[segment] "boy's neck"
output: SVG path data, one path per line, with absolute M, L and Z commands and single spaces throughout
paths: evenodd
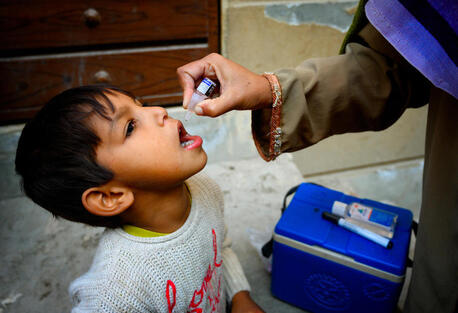
M 126 225 L 127 224 L 160 233 L 171 233 L 179 229 L 185 222 L 189 216 L 191 203 L 188 189 L 184 183 L 166 190 L 161 190 L 160 192 L 140 190 L 135 190 L 135 200 L 134 205 L 121 215 Z

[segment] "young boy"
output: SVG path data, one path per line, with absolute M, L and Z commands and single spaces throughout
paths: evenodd
M 25 127 L 19 141 L 16 158 L 16 170 L 22 177 L 23 190 L 32 200 L 55 215 L 74 221 L 107 228 L 102 237 L 90 270 L 74 281 L 69 288 L 75 312 L 226 312 L 226 301 L 232 300 L 232 312 L 259 312 L 263 311 L 250 299 L 248 282 L 225 234 L 223 218 L 223 198 L 218 186 L 203 174 L 195 175 L 205 167 L 207 159 L 200 137 L 188 135 L 180 121 L 170 118 L 165 109 L 158 107 L 144 107 L 129 93 L 113 86 L 96 85 L 73 88 L 54 97 Z

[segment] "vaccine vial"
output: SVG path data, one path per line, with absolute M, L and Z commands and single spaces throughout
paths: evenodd
M 189 120 L 196 105 L 202 101 L 210 97 L 214 91 L 216 87 L 216 83 L 211 80 L 207 78 L 204 78 L 192 95 L 191 99 L 188 106 L 188 110 L 186 114 L 185 119 L 186 121 Z
M 397 222 L 398 215 L 391 212 L 376 208 L 367 206 L 360 203 L 354 202 L 349 204 L 338 201 L 334 201 L 331 212 L 346 219 L 350 219 L 352 223 L 354 223 L 371 231 L 388 238 L 392 238 L 394 234 L 394 230 Z

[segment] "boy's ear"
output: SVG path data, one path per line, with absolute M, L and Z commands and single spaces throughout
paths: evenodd
M 114 186 L 109 183 L 108 184 L 87 189 L 82 196 L 82 202 L 87 211 L 95 215 L 104 216 L 115 216 L 127 210 L 134 202 L 134 196 L 132 190 L 126 187 Z

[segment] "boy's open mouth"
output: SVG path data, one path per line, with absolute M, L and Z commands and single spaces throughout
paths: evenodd
M 179 139 L 181 147 L 182 147 L 188 150 L 198 147 L 202 145 L 202 140 L 200 136 L 193 136 L 189 135 L 180 121 L 178 123 L 178 127 Z

